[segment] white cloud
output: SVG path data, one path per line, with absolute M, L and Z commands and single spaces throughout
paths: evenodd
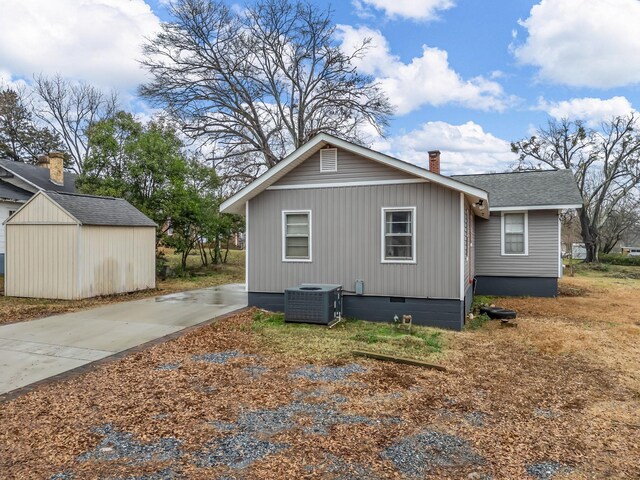
M 408 18 L 416 20 L 431 20 L 437 18 L 438 11 L 443 11 L 452 8 L 456 3 L 452 0 L 356 0 L 353 2 L 357 11 L 362 13 L 365 5 L 378 10 L 383 10 L 388 17 L 397 17 Z
M 504 111 L 515 99 L 506 96 L 500 84 L 480 76 L 465 80 L 450 67 L 446 51 L 424 45 L 422 56 L 413 58 L 409 63 L 405 63 L 391 53 L 386 39 L 379 31 L 364 27 L 357 28 L 347 25 L 338 25 L 337 34 L 345 52 L 351 53 L 359 46 L 364 38 L 372 39 L 367 52 L 355 62 L 360 72 L 374 75 L 394 106 L 398 115 L 403 115 L 426 105 L 439 106 L 451 103 L 474 109 Z
M 479 125 L 471 121 L 460 125 L 454 125 L 440 121 L 425 123 L 418 128 L 404 134 L 385 138 L 378 137 L 369 139 L 374 150 L 378 150 L 396 157 L 423 167 L 428 168 L 428 150 L 441 150 L 441 172 L 448 175 L 455 174 L 498 172 L 507 170 L 516 162 L 517 158 L 511 151 L 510 143 L 487 132 Z
M 595 126 L 604 121 L 611 120 L 613 117 L 627 115 L 635 110 L 630 102 L 624 96 L 616 96 L 609 99 L 591 98 L 577 98 L 556 102 L 550 102 L 542 98 L 539 101 L 536 109 L 544 111 L 554 118 L 559 119 L 563 118 L 585 120 L 590 126 Z
M 531 9 L 529 17 L 519 23 L 529 32 L 525 43 L 514 47 L 513 52 L 521 63 L 540 67 L 540 78 L 567 85 L 606 88 L 640 83 L 640 36 L 637 32 L 637 27 L 640 23 L 640 3 L 636 0 L 543 0 Z
M 160 20 L 143 0 L 2 0 L 2 13 L 0 17 L 0 64 L 14 75 L 30 77 L 35 73 L 53 74 L 59 73 L 68 78 L 86 81 L 99 86 L 125 89 L 133 87 L 144 80 L 144 72 L 137 61 L 140 56 L 140 48 L 145 36 L 151 36 L 159 30 Z

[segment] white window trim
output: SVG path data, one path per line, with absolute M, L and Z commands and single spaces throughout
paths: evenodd
M 417 262 L 416 242 L 417 232 L 417 225 L 416 206 L 409 206 L 405 207 L 381 207 L 381 263 L 388 264 L 416 264 Z M 386 213 L 392 211 L 412 211 L 412 259 L 385 259 L 385 233 Z
M 312 210 L 283 210 L 282 213 L 282 262 L 308 263 L 312 262 Z M 309 218 L 309 258 L 286 258 L 286 214 L 308 214 Z
M 320 150 L 320 154 L 319 168 L 321 173 L 326 173 L 337 172 L 338 168 L 338 165 L 337 148 L 324 148 Z M 331 169 L 323 169 L 323 165 L 322 156 L 323 152 L 332 152 L 335 156 L 335 168 Z
M 529 255 L 528 246 L 528 211 L 524 210 L 525 211 L 503 211 L 501 214 L 501 255 L 504 256 L 524 257 Z M 505 253 L 505 216 L 511 214 L 524 214 L 524 253 Z

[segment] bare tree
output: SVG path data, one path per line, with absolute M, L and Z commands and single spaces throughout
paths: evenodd
M 583 207 L 579 213 L 582 238 L 587 251 L 587 262 L 598 261 L 598 253 L 603 247 L 602 232 L 607 222 L 628 198 L 638 193 L 640 182 L 640 136 L 636 130 L 638 121 L 637 117 L 632 114 L 628 116 L 617 117 L 604 124 L 597 130 L 587 128 L 583 122 L 566 120 L 550 121 L 547 127 L 538 130 L 538 134 L 527 139 L 512 143 L 512 150 L 519 155 L 521 168 L 533 168 L 546 165 L 555 168 L 572 169 L 583 198 Z
M 116 113 L 118 101 L 117 96 L 114 92 L 106 93 L 91 85 L 71 82 L 58 75 L 51 77 L 40 75 L 34 77 L 34 114 L 58 134 L 66 147 L 66 151 L 70 158 L 68 168 L 79 174 L 83 172 L 85 162 L 90 152 L 90 146 L 87 140 L 87 132 L 89 127 L 99 121 L 111 117 Z
M 15 161 L 34 162 L 41 154 L 60 149 L 61 144 L 59 136 L 49 129 L 36 124 L 28 102 L 28 93 L 25 87 L 0 89 L 0 156 L 9 158 Z
M 610 253 L 615 247 L 628 238 L 632 237 L 634 231 L 640 224 L 640 198 L 630 196 L 617 206 L 605 220 L 603 227 L 600 233 L 601 241 L 601 251 L 604 253 Z
M 161 32 L 146 44 L 143 62 L 153 79 L 140 89 L 141 95 L 166 108 L 181 121 L 185 132 L 195 139 L 210 144 L 211 158 L 226 178 L 244 183 L 251 180 L 264 169 L 273 167 L 291 150 L 298 147 L 320 132 L 332 133 L 353 141 L 359 141 L 359 129 L 367 123 L 382 132 L 392 111 L 388 100 L 371 78 L 357 72 L 352 60 L 363 54 L 368 42 L 351 55 L 344 54 L 335 42 L 330 10 L 323 10 L 312 4 L 288 0 L 260 0 L 240 12 L 230 9 L 223 1 L 203 0 L 179 0 L 170 8 L 175 21 L 164 24 Z

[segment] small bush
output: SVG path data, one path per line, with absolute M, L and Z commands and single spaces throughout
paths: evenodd
M 486 322 L 490 320 L 490 319 L 487 314 L 482 314 L 477 316 L 476 316 L 471 320 L 470 320 L 466 323 L 465 328 L 467 330 L 476 330 L 482 328 Z
M 606 264 L 628 266 L 640 266 L 640 256 L 630 256 L 618 254 L 600 254 L 599 259 L 601 263 Z

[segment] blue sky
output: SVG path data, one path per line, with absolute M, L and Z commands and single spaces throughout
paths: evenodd
M 337 27 L 336 39 L 346 51 L 364 37 L 373 39 L 368 54 L 359 64 L 360 70 L 376 77 L 397 108 L 386 138 L 378 138 L 370 132 L 369 141 L 374 148 L 423 165 L 427 150 L 437 148 L 443 150 L 443 170 L 448 173 L 501 171 L 514 161 L 508 142 L 527 136 L 551 117 L 581 118 L 593 126 L 615 115 L 630 113 L 640 102 L 640 38 L 635 30 L 640 23 L 640 3 L 636 0 L 510 0 L 486 2 L 475 0 L 353 0 L 331 2 L 314 0 L 319 7 L 332 6 Z M 145 79 L 136 62 L 141 40 L 157 31 L 161 22 L 169 19 L 164 0 L 3 0 L 0 4 L 0 81 L 10 85 L 29 81 L 33 73 L 55 73 L 121 92 L 124 104 L 145 116 L 151 112 L 135 95 L 135 86 Z

